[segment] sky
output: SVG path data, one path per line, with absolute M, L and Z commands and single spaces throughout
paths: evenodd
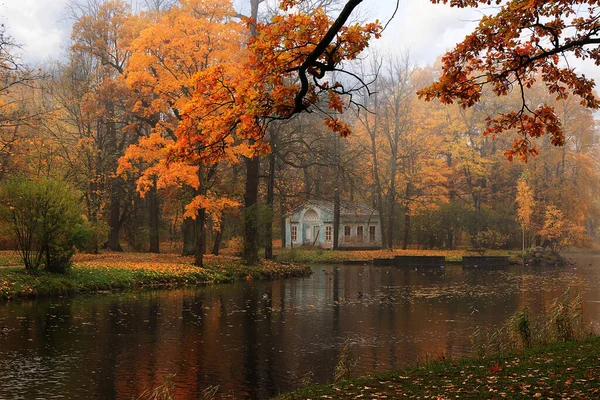
M 478 10 L 453 8 L 443 4 L 433 4 L 428 0 L 400 0 L 399 10 L 380 39 L 376 41 L 375 47 L 384 52 L 403 53 L 408 51 L 411 61 L 421 65 L 432 64 L 440 56 L 459 42 L 472 30 L 481 14 Z M 63 58 L 71 32 L 71 22 L 66 16 L 66 0 L 0 0 L 0 20 L 6 27 L 7 32 L 24 48 L 23 60 L 37 67 L 45 62 Z M 396 0 L 364 0 L 354 17 L 360 20 L 372 20 L 376 18 L 384 23 L 388 21 L 393 14 L 396 4 Z M 600 82 L 600 69 L 589 62 L 587 63 L 574 60 L 571 65 L 576 67 L 580 71 Z M 248 0 L 234 0 L 234 4 L 243 11 Z M 128 0 L 135 9 L 143 0 Z
M 431 63 L 446 50 L 450 48 L 469 32 L 477 15 L 471 10 L 456 10 L 444 5 L 432 5 L 429 0 L 401 0 L 399 11 L 376 46 L 390 52 L 401 52 L 409 50 L 412 59 L 419 63 Z M 66 0 L 0 0 L 0 21 L 5 24 L 7 32 L 14 37 L 16 42 L 22 45 L 24 52 L 23 57 L 27 62 L 38 65 L 46 61 L 60 59 L 70 37 L 71 23 L 66 17 Z M 384 22 L 388 21 L 392 15 L 395 7 L 395 0 L 365 0 L 355 17 L 362 19 L 379 19 Z M 129 0 L 134 7 L 142 0 Z M 244 0 L 236 0 L 237 4 Z

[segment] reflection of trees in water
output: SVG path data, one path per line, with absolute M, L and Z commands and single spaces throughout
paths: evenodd
M 221 394 L 236 393 L 238 397 L 264 398 L 295 387 L 303 375 L 312 370 L 317 381 L 331 380 L 343 343 L 349 339 L 351 358 L 361 357 L 355 373 L 390 370 L 428 355 L 465 355 L 470 349 L 469 337 L 474 326 L 499 326 L 514 312 L 528 305 L 535 316 L 550 310 L 552 301 L 569 286 L 584 293 L 584 315 L 587 321 L 600 315 L 600 305 L 592 289 L 600 283 L 600 269 L 587 268 L 546 270 L 512 268 L 508 270 L 474 271 L 452 266 L 442 271 L 422 269 L 326 266 L 317 268 L 311 278 L 210 286 L 202 288 L 10 303 L 1 306 L 0 323 L 14 330 L 0 341 L 1 351 L 18 352 L 11 365 L 24 364 L 32 354 L 48 362 L 54 373 L 36 375 L 37 381 L 23 392 L 25 396 L 50 395 L 55 388 L 78 397 L 132 397 L 163 382 L 163 376 L 174 374 L 175 394 L 183 398 L 199 397 L 208 385 L 219 385 Z M 11 390 L 3 383 L 0 387 L 0 398 Z M 0 363 L 0 374 L 8 373 L 5 364 Z

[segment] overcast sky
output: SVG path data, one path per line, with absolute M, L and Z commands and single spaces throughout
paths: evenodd
M 409 48 L 413 59 L 418 62 L 429 63 L 462 38 L 473 25 L 472 21 L 476 15 L 472 10 L 456 10 L 444 5 L 433 5 L 427 0 L 401 0 L 400 10 L 377 45 L 394 52 Z M 46 60 L 59 59 L 70 36 L 70 22 L 65 17 L 65 8 L 66 0 L 0 0 L 0 16 L 8 32 L 23 46 L 25 60 L 38 64 Z M 365 0 L 360 12 L 370 17 L 386 21 L 391 17 L 395 4 L 395 0 Z M 133 6 L 143 1 L 130 0 Z
M 470 9 L 457 9 L 441 4 L 434 5 L 428 0 L 400 0 L 400 9 L 381 39 L 376 42 L 376 46 L 386 51 L 397 52 L 409 51 L 413 62 L 421 64 L 432 64 L 436 58 L 452 47 L 471 31 L 480 15 L 479 11 Z M 48 60 L 61 58 L 70 36 L 71 22 L 65 18 L 65 9 L 67 0 L 0 0 L 0 21 L 5 24 L 7 31 L 15 38 L 16 42 L 23 45 L 24 58 L 27 62 L 38 65 Z M 373 19 L 377 18 L 385 23 L 392 15 L 396 4 L 395 0 L 364 0 L 356 17 L 361 20 L 366 17 Z M 592 64 L 574 61 L 573 64 L 582 72 L 600 82 L 600 69 Z M 128 0 L 135 9 L 143 0 Z M 234 0 L 235 5 L 244 6 L 249 0 Z

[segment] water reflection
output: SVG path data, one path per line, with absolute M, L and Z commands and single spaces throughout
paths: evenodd
M 501 324 L 515 311 L 527 305 L 538 315 L 550 309 L 551 301 L 570 287 L 583 294 L 586 322 L 600 324 L 600 256 L 578 256 L 579 266 L 575 269 L 538 270 L 514 268 L 489 271 L 465 270 L 458 266 L 432 270 L 350 266 L 316 266 L 311 278 L 214 286 L 202 288 L 11 303 L 0 305 L 0 325 L 10 328 L 9 334 L 0 336 L 0 398 L 131 398 L 160 384 L 164 376 L 174 374 L 177 398 L 197 398 L 208 385 L 220 385 L 220 398 L 266 398 L 297 387 L 302 376 L 312 370 L 318 381 L 331 381 L 340 350 L 349 339 L 353 357 L 361 357 L 356 372 L 384 371 L 400 367 L 427 355 L 464 356 L 470 352 L 469 336 L 475 326 L 492 326 Z

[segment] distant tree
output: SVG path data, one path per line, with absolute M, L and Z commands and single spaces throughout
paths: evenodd
M 554 253 L 558 253 L 563 248 L 574 245 L 582 241 L 585 236 L 583 229 L 575 224 L 572 223 L 565 218 L 564 213 L 555 206 L 549 205 L 546 209 L 544 225 L 540 233 L 547 239 L 550 244 L 551 248 Z
M 533 193 L 527 182 L 526 178 L 523 176 L 517 181 L 517 190 L 516 201 L 518 209 L 517 212 L 517 220 L 521 226 L 522 230 L 522 249 L 525 253 L 526 239 L 526 231 L 529 227 L 531 223 L 531 217 L 533 213 L 534 203 L 534 198 Z

